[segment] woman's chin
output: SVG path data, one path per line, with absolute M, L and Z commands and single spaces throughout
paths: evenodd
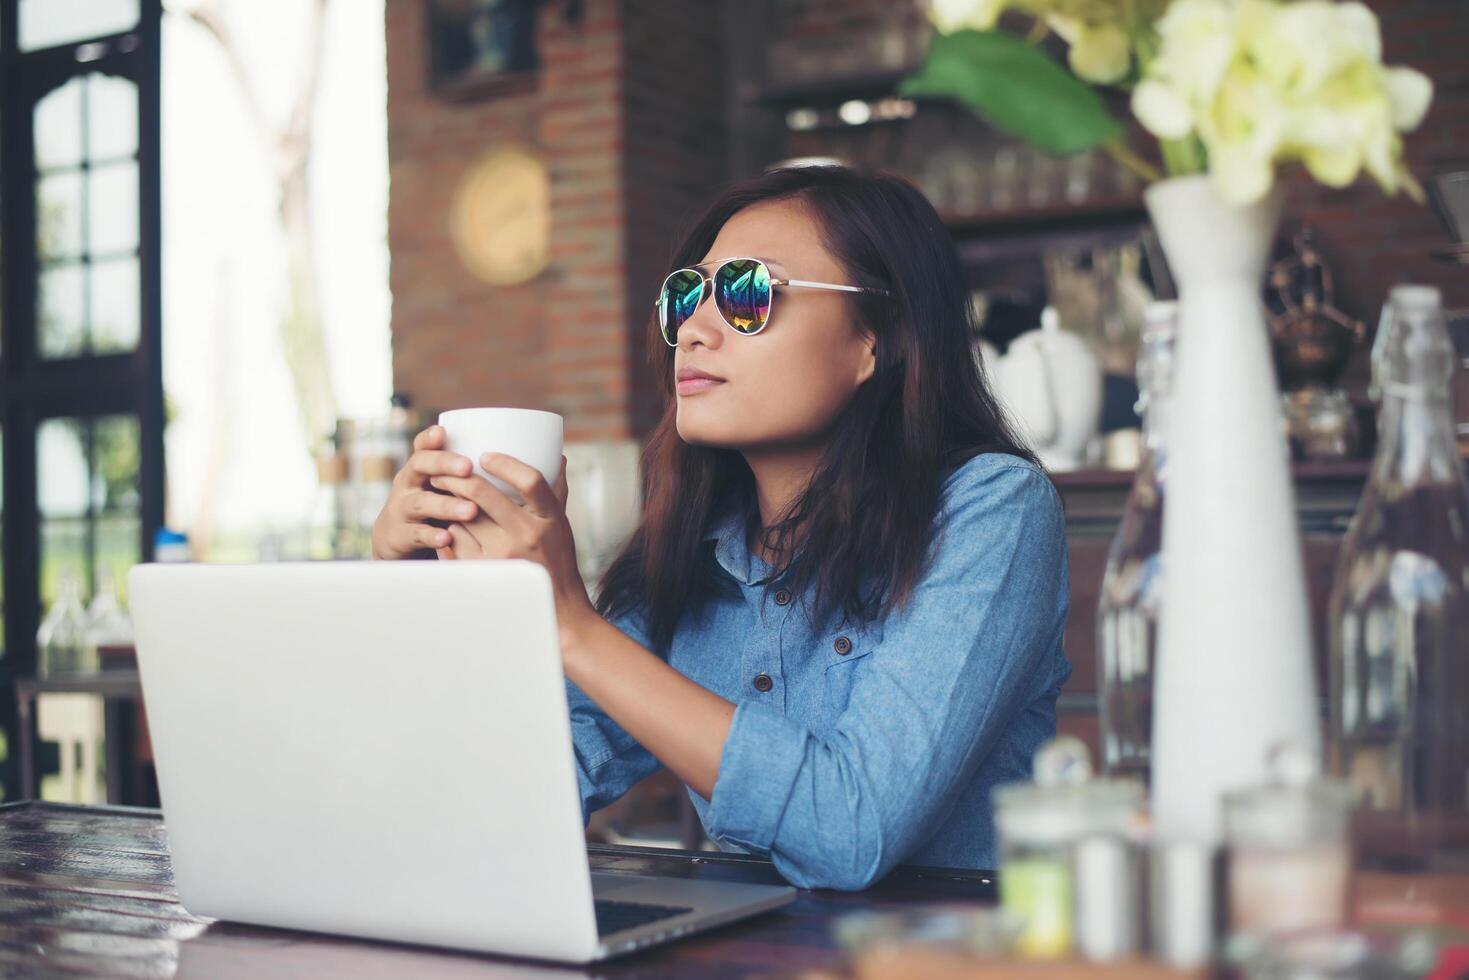
M 741 441 L 738 433 L 722 431 L 723 426 L 707 424 L 697 417 L 701 414 L 698 410 L 690 410 L 681 406 L 676 421 L 676 431 L 685 444 L 705 446 L 712 448 L 734 448 Z

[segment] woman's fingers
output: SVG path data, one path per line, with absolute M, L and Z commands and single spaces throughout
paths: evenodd
M 399 473 L 397 479 L 400 489 L 406 489 L 424 486 L 430 477 L 441 475 L 468 476 L 472 471 L 472 464 L 468 458 L 457 454 L 438 450 L 422 450 L 414 453 Z
M 405 493 L 403 497 L 403 507 L 406 519 L 411 522 L 421 522 L 430 520 L 459 521 L 472 520 L 479 512 L 475 504 L 457 497 L 426 490 L 418 490 Z
M 492 520 L 501 527 L 510 528 L 517 526 L 527 519 L 523 509 L 488 481 L 478 475 L 464 478 L 444 476 L 430 478 L 430 485 L 453 494 L 457 497 L 474 503 Z
M 569 490 L 567 479 L 568 459 L 564 454 L 561 458 L 561 465 L 556 484 L 552 491 L 564 510 L 568 499 Z
M 435 551 L 449 543 L 448 533 L 425 523 L 432 520 L 451 521 L 462 517 L 465 510 L 448 499 L 424 489 L 428 481 L 436 473 L 469 474 L 473 466 L 467 458 L 445 451 L 446 433 L 442 427 L 435 425 L 420 432 L 413 440 L 414 452 L 405 464 L 394 476 L 389 497 L 373 524 L 373 556 L 390 559 L 409 557 L 426 549 Z
M 482 549 L 478 543 L 463 525 L 457 523 L 449 525 L 447 533 L 451 536 L 451 549 L 456 559 L 462 555 L 466 557 L 476 557 L 481 555 Z
M 447 546 L 452 542 L 448 531 L 426 524 L 409 523 L 400 525 L 396 533 L 392 535 L 392 544 L 401 554 L 409 554 L 415 551 L 436 549 Z
M 511 456 L 500 453 L 486 453 L 479 461 L 486 471 L 498 477 L 518 491 L 531 512 L 543 518 L 550 518 L 562 509 L 560 501 L 539 470 Z
M 442 426 L 432 425 L 417 434 L 413 442 L 413 449 L 417 451 L 429 449 L 442 449 L 446 440 L 446 433 Z

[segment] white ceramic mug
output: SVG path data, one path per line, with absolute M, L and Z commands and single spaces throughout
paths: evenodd
M 543 475 L 548 485 L 554 487 L 560 473 L 564 431 L 563 418 L 559 414 L 536 410 L 500 407 L 453 409 L 440 414 L 438 422 L 446 430 L 446 450 L 468 457 L 472 461 L 475 474 L 487 479 L 518 504 L 524 503 L 520 493 L 502 480 L 486 472 L 479 463 L 484 453 L 503 453 L 535 468 Z

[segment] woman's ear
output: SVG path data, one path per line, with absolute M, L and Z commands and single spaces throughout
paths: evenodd
M 857 383 L 859 386 L 872 377 L 875 372 L 876 360 L 875 352 L 876 344 L 875 334 L 870 331 L 863 331 L 860 340 L 863 348 L 859 359 Z

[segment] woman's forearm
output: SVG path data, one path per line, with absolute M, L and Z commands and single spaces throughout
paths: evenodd
M 561 630 L 563 665 L 567 677 L 657 759 L 706 800 L 711 797 L 735 705 L 690 680 L 599 616 L 589 615 L 573 628 Z

